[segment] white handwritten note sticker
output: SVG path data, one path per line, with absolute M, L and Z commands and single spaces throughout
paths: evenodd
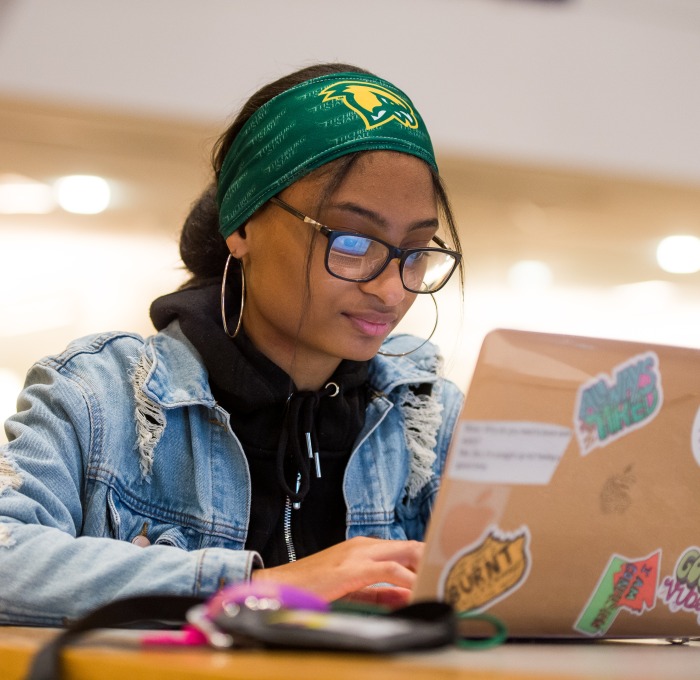
M 448 468 L 448 476 L 455 479 L 488 483 L 521 484 L 548 484 L 572 437 L 571 429 L 559 425 L 522 421 L 477 421 L 467 420 L 459 423 L 456 433 L 456 443 L 451 453 Z

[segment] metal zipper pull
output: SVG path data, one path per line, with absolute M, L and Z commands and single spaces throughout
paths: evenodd
M 301 473 L 299 472 L 298 471 L 297 475 L 295 491 L 298 495 L 299 491 L 301 482 Z M 299 510 L 301 506 L 301 501 L 297 501 L 292 504 L 293 509 L 295 510 Z

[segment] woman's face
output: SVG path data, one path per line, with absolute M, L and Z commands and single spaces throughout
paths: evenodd
M 243 322 L 246 332 L 261 352 L 290 374 L 299 389 L 314 389 L 323 385 L 342 359 L 367 360 L 376 354 L 382 342 L 401 320 L 416 297 L 402 287 L 397 260 L 393 260 L 376 279 L 364 283 L 349 282 L 334 277 L 325 269 L 324 260 L 328 240 L 312 227 L 277 206 L 269 204 L 246 223 L 244 238 L 237 231 L 227 239 L 230 251 L 244 262 L 247 291 Z M 332 229 L 349 230 L 376 237 L 401 248 L 428 246 L 438 227 L 437 203 L 430 172 L 424 161 L 398 152 L 376 151 L 360 156 L 338 189 L 319 207 L 324 184 L 323 174 L 306 178 L 285 189 L 279 196 L 292 206 Z M 311 259 L 307 277 L 306 259 L 312 239 Z

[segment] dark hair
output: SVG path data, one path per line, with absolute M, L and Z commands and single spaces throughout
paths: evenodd
M 274 97 L 296 85 L 317 77 L 345 72 L 371 74 L 368 70 L 342 63 L 321 63 L 298 70 L 263 87 L 250 97 L 229 127 L 214 145 L 212 152 L 214 179 L 192 206 L 183 226 L 180 238 L 180 257 L 192 276 L 183 287 L 192 287 L 216 280 L 220 281 L 229 252 L 225 241 L 219 232 L 218 209 L 216 201 L 216 185 L 221 167 L 234 139 L 244 125 L 259 108 Z M 329 179 L 324 189 L 322 202 L 331 196 L 348 175 L 360 154 L 367 152 L 357 152 L 342 157 L 320 168 L 314 172 L 327 174 Z M 434 188 L 443 219 L 447 226 L 456 250 L 461 251 L 458 235 L 447 194 L 440 176 L 431 168 Z M 460 267 L 460 280 L 464 276 Z

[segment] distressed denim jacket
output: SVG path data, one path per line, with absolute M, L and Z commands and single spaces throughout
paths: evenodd
M 147 340 L 127 333 L 102 334 L 75 341 L 61 355 L 45 358 L 32 367 L 18 402 L 18 413 L 5 423 L 9 443 L 0 448 L 0 623 L 27 625 L 57 625 L 116 598 L 145 594 L 209 595 L 225 584 L 250 578 L 252 568 L 263 566 L 257 553 L 245 550 L 251 491 L 247 461 L 225 411 L 214 400 L 201 359 L 175 322 Z M 431 344 L 404 358 L 375 357 L 368 376 L 374 392 L 342 483 L 347 507 L 347 538 L 362 535 L 396 539 L 422 539 L 463 395 L 454 384 L 437 376 L 439 361 Z M 384 350 L 396 353 L 414 348 L 416 338 L 397 336 L 388 340 Z M 408 385 L 433 383 L 429 395 Z M 131 542 L 140 534 L 150 543 L 145 549 Z

